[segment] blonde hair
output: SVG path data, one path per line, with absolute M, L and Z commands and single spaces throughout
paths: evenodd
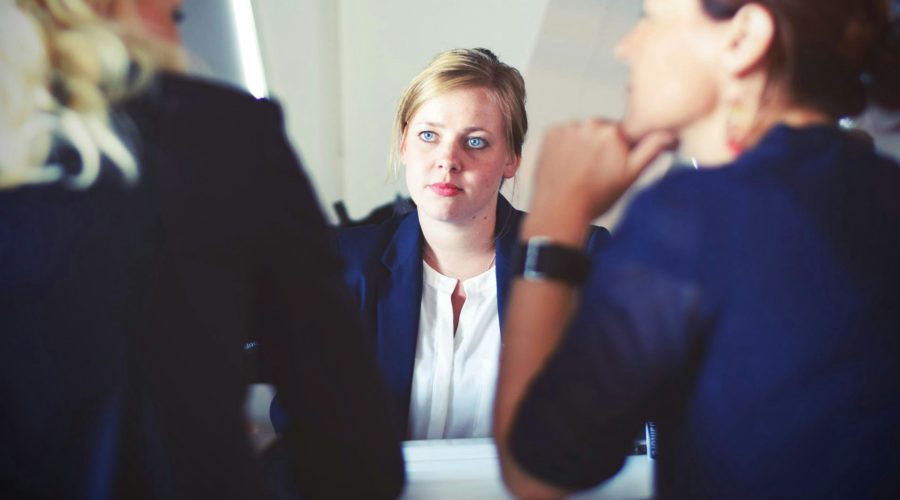
M 143 88 L 158 67 L 179 68 L 179 58 L 174 51 L 144 35 L 134 25 L 116 24 L 100 16 L 97 12 L 112 12 L 116 4 L 133 0 L 3 0 L 0 4 L 0 18 L 4 21 L 0 34 L 0 64 L 5 70 L 0 77 L 0 189 L 57 181 L 63 178 L 63 168 L 46 163 L 55 141 L 68 143 L 81 157 L 81 171 L 77 174 L 63 179 L 68 186 L 78 189 L 90 187 L 99 175 L 101 158 L 105 156 L 120 171 L 125 182 L 135 182 L 138 177 L 137 160 L 110 124 L 110 109 L 113 104 Z
M 490 90 L 501 110 L 504 120 L 506 141 L 509 150 L 519 157 L 528 127 L 525 105 L 526 95 L 524 80 L 518 70 L 502 62 L 487 48 L 449 50 L 438 54 L 410 83 L 400 98 L 393 123 L 390 163 L 391 172 L 397 173 L 400 166 L 400 148 L 408 122 L 427 100 L 459 88 L 482 87 Z

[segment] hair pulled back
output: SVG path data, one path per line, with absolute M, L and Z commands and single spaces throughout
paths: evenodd
M 506 142 L 510 152 L 520 156 L 528 126 L 525 104 L 526 96 L 524 80 L 518 70 L 504 63 L 490 50 L 482 48 L 448 50 L 437 55 L 410 83 L 401 96 L 394 119 L 391 153 L 391 166 L 395 171 L 399 166 L 399 150 L 403 135 L 409 121 L 427 100 L 460 88 L 482 87 L 490 90 L 503 115 Z
M 705 12 L 714 19 L 729 19 L 745 4 L 755 3 L 764 7 L 773 15 L 776 26 L 775 37 L 766 61 L 772 82 L 783 84 L 794 103 L 819 110 L 834 118 L 859 115 L 870 103 L 889 109 L 900 109 L 900 20 L 891 18 L 890 6 L 886 0 L 700 0 Z

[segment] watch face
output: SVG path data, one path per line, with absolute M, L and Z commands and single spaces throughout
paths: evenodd
M 529 280 L 544 280 L 557 281 L 575 285 L 581 285 L 586 281 L 591 262 L 585 252 L 580 249 L 561 245 L 553 243 L 545 236 L 532 237 L 527 243 L 520 244 L 514 266 L 514 271 Z

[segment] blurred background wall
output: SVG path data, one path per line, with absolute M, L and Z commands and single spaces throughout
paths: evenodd
M 392 179 L 386 170 L 394 106 L 407 83 L 436 53 L 450 48 L 483 46 L 494 51 L 502 60 L 520 69 L 526 81 L 530 127 L 523 155 L 523 165 L 515 182 L 504 185 L 505 193 L 518 208 L 527 208 L 535 157 L 543 130 L 552 122 L 595 116 L 619 117 L 624 110 L 626 69 L 611 56 L 616 41 L 638 20 L 641 4 L 639 0 L 288 0 L 185 0 L 184 40 L 199 73 L 275 98 L 283 105 L 289 136 L 304 162 L 329 216 L 335 218 L 330 206 L 341 199 L 354 219 L 406 192 L 401 179 Z M 875 112 L 857 121 L 871 131 L 880 147 L 900 157 L 897 116 Z M 638 184 L 645 184 L 663 173 L 672 160 L 663 157 Z M 611 224 L 619 217 L 620 206 L 599 222 Z
M 387 168 L 391 126 L 396 102 L 409 80 L 438 52 L 455 47 L 487 47 L 523 73 L 527 84 L 530 129 L 526 143 L 523 167 L 515 183 L 507 183 L 508 194 L 516 206 L 527 206 L 531 162 L 542 129 L 550 122 L 594 115 L 618 116 L 624 107 L 625 68 L 612 59 L 611 52 L 614 42 L 637 17 L 641 3 L 635 0 L 457 0 L 449 3 L 432 0 L 185 0 L 184 42 L 195 60 L 196 72 L 246 88 L 237 33 L 247 24 L 246 11 L 251 10 L 268 94 L 284 106 L 288 131 L 329 213 L 332 202 L 343 200 L 351 216 L 357 219 L 405 190 L 402 180 L 390 177 Z

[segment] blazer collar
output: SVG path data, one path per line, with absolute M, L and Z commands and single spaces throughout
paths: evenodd
M 400 269 L 414 261 L 418 261 L 421 268 L 422 246 L 422 234 L 417 211 L 412 211 L 403 218 L 390 241 L 386 246 L 380 261 L 392 272 Z M 515 249 L 522 213 L 514 208 L 503 196 L 499 196 L 496 211 L 496 224 L 495 231 L 497 260 L 498 264 L 502 259 L 507 266 Z
M 384 280 L 379 282 L 377 292 L 377 326 L 380 362 L 395 400 L 401 429 L 405 434 L 407 429 L 409 406 L 419 322 L 423 275 L 422 258 L 422 237 L 417 212 L 413 211 L 403 218 L 382 255 L 381 261 L 388 271 Z
M 414 336 L 418 326 L 418 305 L 421 299 L 422 281 L 422 237 L 417 210 L 404 217 L 382 255 L 381 261 L 392 274 L 400 272 L 413 286 L 395 286 L 391 296 L 399 300 L 401 294 L 413 302 L 399 303 L 395 307 L 405 312 L 399 315 L 392 312 L 390 316 L 395 319 L 405 316 L 401 326 L 410 327 L 410 320 L 415 320 L 411 326 Z M 503 196 L 499 196 L 496 211 L 495 244 L 496 250 L 495 273 L 497 282 L 498 308 L 502 330 L 506 299 L 512 272 L 511 267 L 517 244 L 519 228 L 523 213 L 515 209 Z M 417 278 L 413 279 L 410 273 L 414 273 Z
M 404 217 L 398 226 L 392 238 L 386 246 L 381 259 L 382 262 L 389 270 L 394 271 L 402 268 L 408 265 L 412 261 L 421 260 L 422 254 L 422 241 L 421 228 L 419 223 L 418 212 L 414 210 Z
M 419 322 L 423 277 L 422 252 L 422 236 L 418 215 L 415 210 L 403 218 L 381 257 L 381 261 L 388 270 L 386 279 L 379 284 L 377 306 L 377 326 L 380 362 L 397 405 L 402 431 L 407 433 L 409 406 Z M 497 281 L 498 307 L 502 333 L 504 307 L 522 213 L 514 209 L 501 195 L 497 203 L 496 246 L 495 272 Z
M 501 195 L 498 200 L 495 236 L 496 257 L 495 268 L 497 285 L 497 295 L 498 311 L 502 335 L 504 323 L 504 315 L 506 298 L 512 276 L 512 263 L 517 245 L 519 229 L 522 213 L 515 208 Z

